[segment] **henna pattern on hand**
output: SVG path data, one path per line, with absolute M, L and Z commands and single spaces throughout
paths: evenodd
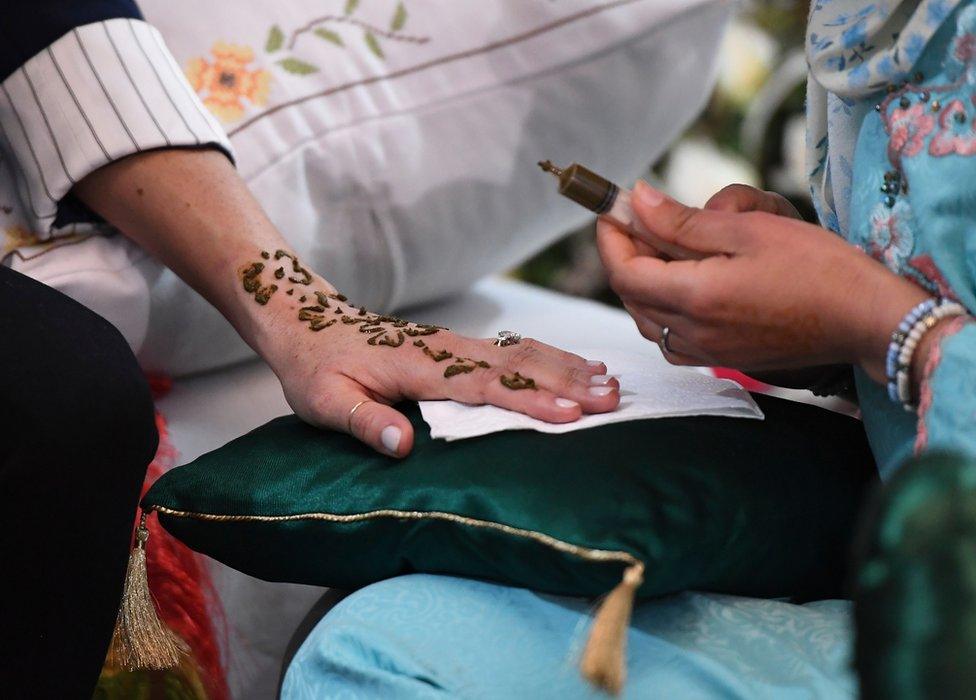
M 395 316 L 370 314 L 365 307 L 349 304 L 356 309 L 356 316 L 350 316 L 343 307 L 330 302 L 348 302 L 348 298 L 341 294 L 311 290 L 317 302 L 298 309 L 297 320 L 308 325 L 309 331 L 318 332 L 334 325 L 341 321 L 343 325 L 357 325 L 359 332 L 365 335 L 367 345 L 395 348 L 402 347 L 408 337 L 431 336 L 446 328 L 431 324 L 415 324 Z M 278 289 L 276 284 L 264 285 L 260 277 L 267 267 L 264 262 L 253 262 L 240 270 L 243 287 L 249 294 L 253 294 L 257 304 L 265 305 Z M 295 276 L 288 276 L 288 281 L 296 285 L 311 286 L 312 276 L 293 253 L 278 249 L 273 255 L 274 260 L 289 259 Z M 457 357 L 454 364 L 449 365 L 444 372 L 445 378 L 473 372 L 475 369 L 491 367 L 486 361 Z M 445 349 L 434 353 L 423 340 L 418 339 L 412 344 L 437 363 L 452 358 L 453 354 Z M 281 280 L 287 275 L 284 266 L 279 266 L 273 273 L 276 279 Z M 268 251 L 261 251 L 261 259 L 269 260 L 273 257 Z M 301 294 L 297 300 L 303 304 L 307 302 L 307 295 Z M 326 313 L 330 308 L 333 312 L 333 317 L 326 321 Z M 295 288 L 286 290 L 287 296 L 294 296 Z
M 528 377 L 524 377 L 515 371 L 514 376 L 510 377 L 503 375 L 500 378 L 500 383 L 508 389 L 517 391 L 520 390 L 536 390 L 537 387 L 533 379 Z
M 444 360 L 449 359 L 454 356 L 452 354 L 446 350 L 442 350 L 436 353 L 432 352 L 429 347 L 423 347 L 424 354 L 431 358 L 436 364 Z
M 259 277 L 265 266 L 261 263 L 253 263 L 241 272 L 243 287 L 248 293 L 253 293 L 259 289 L 261 285 Z
M 450 378 L 457 375 L 470 373 L 479 368 L 487 369 L 490 368 L 490 364 L 482 360 L 475 360 L 471 358 L 456 357 L 454 364 L 450 365 L 444 370 L 444 378 Z M 438 361 L 435 356 L 435 361 Z
M 277 291 L 278 286 L 274 284 L 263 286 L 261 275 L 265 267 L 263 263 L 255 262 L 244 268 L 241 272 L 242 285 L 245 291 L 254 295 L 255 302 L 261 305 L 266 305 L 270 298 Z
M 464 373 L 470 373 L 476 368 L 474 365 L 456 364 L 452 364 L 445 369 L 444 374 L 445 379 Z
M 297 257 L 286 251 L 280 249 L 275 251 L 274 258 L 277 261 L 283 258 L 289 258 L 292 262 L 293 272 L 302 277 L 287 277 L 290 282 L 307 286 L 311 284 L 312 280 L 311 273 L 300 264 Z M 284 276 L 284 272 L 282 268 L 282 276 Z

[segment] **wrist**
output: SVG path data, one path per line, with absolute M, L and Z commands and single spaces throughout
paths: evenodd
M 859 306 L 861 312 L 857 327 L 851 337 L 854 338 L 854 352 L 853 363 L 861 367 L 869 377 L 881 384 L 885 384 L 887 380 L 886 358 L 893 331 L 897 328 L 909 311 L 932 296 L 920 287 L 885 270 L 884 280 L 876 286 L 873 294 L 864 295 Z
M 248 344 L 277 372 L 280 364 L 294 359 L 296 338 L 300 325 L 299 313 L 303 307 L 317 307 L 320 295 L 337 295 L 336 290 L 327 280 L 304 267 L 296 258 L 286 251 L 274 248 L 249 255 L 236 267 L 233 294 L 235 308 L 232 323 Z
M 967 315 L 966 309 L 959 303 L 943 298 L 930 297 L 916 306 L 906 315 L 892 334 L 886 358 L 886 375 L 888 395 L 892 402 L 899 404 L 907 411 L 915 411 L 919 405 L 920 390 L 932 351 L 947 327 L 944 322 L 952 320 L 958 321 Z

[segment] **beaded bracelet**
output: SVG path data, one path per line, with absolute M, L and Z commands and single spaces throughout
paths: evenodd
M 924 316 L 937 306 L 939 301 L 933 297 L 920 303 L 905 315 L 892 335 L 888 348 L 886 358 L 886 370 L 888 394 L 891 402 L 900 403 L 898 387 L 898 361 L 903 345 L 914 325 Z
M 911 367 L 915 351 L 922 338 L 943 319 L 953 317 L 965 315 L 968 311 L 960 304 L 942 299 L 937 306 L 929 311 L 915 322 L 904 341 L 899 354 L 896 381 L 899 401 L 905 410 L 911 412 L 917 409 L 916 404 L 912 402 L 911 389 Z

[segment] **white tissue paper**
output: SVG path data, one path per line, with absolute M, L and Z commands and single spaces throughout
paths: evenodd
M 552 424 L 509 410 L 493 406 L 474 406 L 448 400 L 420 402 L 422 416 L 430 427 L 432 437 L 452 441 L 508 430 L 534 430 L 545 433 L 560 434 L 612 423 L 646 419 L 703 415 L 739 418 L 764 419 L 763 413 L 750 396 L 741 386 L 731 380 L 715 378 L 698 370 L 648 362 L 648 358 L 631 353 L 612 350 L 588 351 L 577 353 L 584 357 L 598 357 L 607 365 L 609 373 L 618 377 L 621 388 L 621 403 L 616 411 L 602 414 L 585 415 L 576 422 L 563 424 Z

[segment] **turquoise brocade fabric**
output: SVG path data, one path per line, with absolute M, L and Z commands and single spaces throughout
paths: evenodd
M 349 698 L 400 700 L 463 698 L 470 700 L 507 699 L 606 699 L 583 682 L 575 665 L 591 618 L 589 601 L 549 596 L 479 581 L 429 575 L 411 575 L 371 585 L 344 600 L 318 624 L 297 653 L 284 679 L 282 700 Z M 824 601 L 802 605 L 713 594 L 685 593 L 643 603 L 636 608 L 628 642 L 628 682 L 622 698 L 660 698 L 742 700 L 842 700 L 856 697 L 856 683 L 849 669 L 851 649 L 850 604 L 844 601 Z
M 907 83 L 880 91 L 869 99 L 871 107 L 852 105 L 866 112 L 858 137 L 854 161 L 848 240 L 896 272 L 937 294 L 958 300 L 971 311 L 976 311 L 976 3 L 968 0 L 953 12 L 927 46 Z M 939 450 L 976 455 L 976 324 L 958 323 L 939 345 L 929 381 L 923 386 L 919 416 L 907 413 L 887 398 L 885 388 L 860 375 L 858 386 L 866 428 L 883 478 L 891 475 L 911 454 Z

